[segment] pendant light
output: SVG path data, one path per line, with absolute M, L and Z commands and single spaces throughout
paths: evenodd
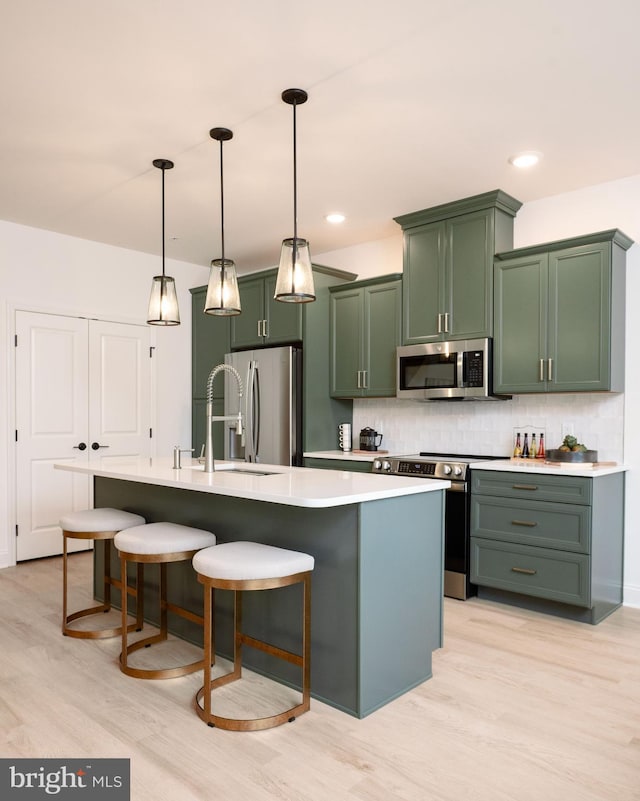
M 165 275 L 165 171 L 174 167 L 174 163 L 166 159 L 154 159 L 153 166 L 162 170 L 162 275 L 153 277 L 152 289 L 150 297 L 147 322 L 152 325 L 172 326 L 180 324 L 180 319 L 174 278 Z
M 205 313 L 220 316 L 240 315 L 241 309 L 235 262 L 225 258 L 224 219 L 223 143 L 233 137 L 232 131 L 226 128 L 218 127 L 210 130 L 210 137 L 220 142 L 220 203 L 221 225 L 221 258 L 212 260 L 209 280 L 204 309 Z
M 294 236 L 283 240 L 274 298 L 279 301 L 293 303 L 303 303 L 315 300 L 315 293 L 308 241 L 297 236 L 297 163 L 296 140 L 296 107 L 306 102 L 309 97 L 304 90 L 292 88 L 282 92 L 281 98 L 286 103 L 293 106 L 293 172 L 294 194 L 293 198 L 294 214 Z

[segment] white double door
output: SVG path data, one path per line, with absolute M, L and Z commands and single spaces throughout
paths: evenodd
M 53 469 L 54 462 L 66 462 L 86 465 L 113 459 L 151 455 L 151 366 L 150 333 L 148 327 L 62 316 L 16 311 L 16 485 L 16 561 L 62 553 L 62 539 L 58 522 L 62 515 L 92 506 L 92 482 L 88 476 Z M 76 551 L 87 547 L 82 540 L 77 540 Z

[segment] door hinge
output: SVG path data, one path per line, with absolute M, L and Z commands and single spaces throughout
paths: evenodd
M 15 430 L 15 440 L 17 443 L 18 439 L 18 430 Z
M 153 358 L 153 351 L 155 350 L 155 346 L 150 346 L 149 349 L 149 357 L 152 358 Z
M 19 335 L 15 334 L 14 339 L 14 346 L 17 347 L 18 345 L 18 336 Z
M 15 531 L 16 537 L 19 536 L 19 527 L 17 523 L 15 526 Z
M 150 428 L 149 431 L 149 436 L 151 439 L 153 435 L 152 432 L 152 428 Z

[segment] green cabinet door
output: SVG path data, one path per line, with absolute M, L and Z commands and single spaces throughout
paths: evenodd
M 494 392 L 507 394 L 546 391 L 545 369 L 548 306 L 546 299 L 548 292 L 548 268 L 546 255 L 535 255 L 496 263 L 494 279 L 495 298 L 494 343 Z
M 302 340 L 303 308 L 305 304 L 293 303 L 285 303 L 275 300 L 274 296 L 277 277 L 276 273 L 265 279 L 265 295 L 264 300 L 266 312 L 266 337 L 268 344 L 272 345 Z
M 332 397 L 341 398 L 359 397 L 362 393 L 362 348 L 361 341 L 363 321 L 363 289 L 359 287 L 330 293 L 330 319 L 331 381 L 330 391 Z
M 489 210 L 472 214 L 463 215 L 446 222 L 445 228 L 445 303 L 444 310 L 446 314 L 444 329 L 446 338 L 461 339 L 470 339 L 491 336 L 493 292 L 491 273 L 493 262 L 493 235 L 494 213 Z
M 401 342 L 402 310 L 402 281 L 391 282 L 364 287 L 363 301 L 364 305 L 363 336 L 363 363 L 365 367 L 363 395 L 375 397 L 396 396 L 396 348 Z
M 231 345 L 234 349 L 254 347 L 263 343 L 262 331 L 264 318 L 264 278 L 254 278 L 245 280 L 241 279 L 238 282 L 241 306 L 241 314 L 231 318 Z
M 494 349 L 494 392 L 505 393 L 595 391 L 624 391 L 625 253 L 632 241 L 619 231 L 613 230 L 497 255 L 495 266 Z
M 549 328 L 548 351 L 554 362 L 549 366 L 550 386 L 553 391 L 595 391 L 608 389 L 610 372 L 610 300 L 611 286 L 609 265 L 610 245 L 606 243 L 558 250 L 549 254 Z
M 374 397 L 389 397 L 396 395 L 396 378 L 395 373 L 396 349 L 400 342 L 402 327 L 402 283 L 399 276 L 385 276 L 350 284 L 348 288 L 331 288 L 330 319 L 331 377 L 331 396 L 337 398 Z
M 404 255 L 403 280 L 405 285 L 404 300 L 404 325 L 403 340 L 405 344 L 413 344 L 438 340 L 442 338 L 442 320 L 441 313 L 445 304 L 445 288 L 441 254 L 443 250 L 444 234 L 444 223 L 436 223 L 409 230 L 404 234 Z

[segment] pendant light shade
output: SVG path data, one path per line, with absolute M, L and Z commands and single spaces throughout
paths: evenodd
M 212 260 L 209 280 L 205 302 L 204 313 L 221 316 L 230 316 L 240 314 L 241 308 L 235 263 L 231 260 L 225 258 L 224 215 L 224 184 L 223 161 L 223 142 L 230 140 L 233 136 L 232 131 L 226 128 L 217 127 L 210 130 L 210 137 L 220 142 L 220 200 L 221 222 L 221 258 Z
M 294 228 L 293 237 L 283 240 L 274 298 L 280 302 L 296 303 L 303 303 L 315 300 L 315 294 L 308 240 L 298 237 L 297 228 L 297 154 L 296 107 L 306 102 L 308 98 L 307 92 L 300 89 L 287 89 L 281 95 L 283 102 L 293 106 L 293 175 L 294 193 L 293 197 L 294 217 Z
M 162 275 L 153 277 L 147 320 L 148 324 L 155 325 L 171 326 L 180 324 L 180 320 L 175 283 L 173 278 L 165 275 L 165 170 L 174 168 L 174 163 L 166 159 L 157 159 L 153 161 L 153 166 L 162 170 Z

